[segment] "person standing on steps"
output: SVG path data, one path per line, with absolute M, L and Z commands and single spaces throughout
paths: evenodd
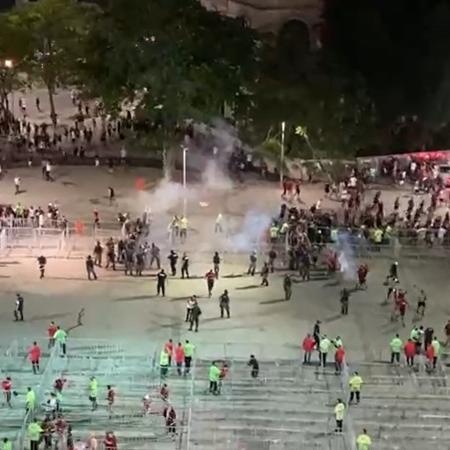
M 195 349 L 195 346 L 188 340 L 186 340 L 184 346 L 184 361 L 185 367 L 184 374 L 185 376 L 189 374 Z
M 337 401 L 334 409 L 336 424 L 335 432 L 338 433 L 342 433 L 343 429 L 343 423 L 345 412 L 346 407 L 342 400 L 343 399 L 337 399 Z

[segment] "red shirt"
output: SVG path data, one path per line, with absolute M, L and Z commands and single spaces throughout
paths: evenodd
M 48 335 L 51 339 L 52 338 L 57 330 L 57 326 L 55 325 L 50 325 L 48 328 Z
M 184 360 L 185 355 L 184 354 L 184 348 L 181 346 L 179 346 L 175 348 L 175 361 L 178 363 L 182 363 Z
M 8 392 L 11 391 L 12 385 L 11 381 L 6 379 L 2 381 L 2 388 L 4 392 Z
M 168 353 L 170 357 L 171 356 L 173 352 L 173 343 L 169 342 L 168 341 L 165 345 L 165 349 L 167 353 Z
M 306 352 L 310 352 L 314 349 L 315 345 L 315 340 L 311 337 L 306 337 L 304 338 L 302 346 L 304 351 Z
M 35 345 L 30 349 L 29 354 L 29 358 L 31 362 L 35 362 L 39 361 L 41 354 L 41 350 L 39 346 L 37 345 Z
M 426 356 L 428 360 L 432 361 L 434 359 L 435 355 L 434 349 L 432 345 L 428 345 L 426 352 Z
M 408 341 L 405 345 L 404 349 L 405 353 L 406 356 L 411 357 L 415 356 L 416 354 L 416 347 L 415 343 L 411 341 L 411 342 Z
M 113 402 L 114 404 L 115 394 L 115 393 L 113 389 L 109 389 L 111 390 L 108 390 L 107 394 L 107 398 L 108 402 L 112 404 Z
M 345 353 L 345 351 L 343 347 L 342 346 L 338 348 L 335 353 L 335 358 L 336 362 L 341 363 L 344 361 Z
M 216 278 L 216 276 L 214 272 L 211 271 L 209 272 L 204 276 L 206 277 L 208 281 L 214 281 Z

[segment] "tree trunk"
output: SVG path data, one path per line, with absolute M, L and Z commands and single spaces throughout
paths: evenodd
M 55 110 L 54 99 L 54 90 L 52 85 L 51 84 L 47 84 L 48 95 L 49 97 L 50 111 L 50 115 L 53 126 L 56 127 L 57 123 L 57 115 Z

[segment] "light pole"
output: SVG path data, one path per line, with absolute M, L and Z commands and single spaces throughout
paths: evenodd
M 283 183 L 284 173 L 284 167 L 285 147 L 285 133 L 286 123 L 284 120 L 281 124 L 281 146 L 280 167 L 280 184 L 282 188 Z
M 183 216 L 186 217 L 187 209 L 187 182 L 186 178 L 187 166 L 186 162 L 187 156 L 188 147 L 183 145 L 182 147 L 183 157 L 183 209 Z

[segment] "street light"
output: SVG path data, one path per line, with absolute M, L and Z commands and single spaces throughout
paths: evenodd
M 284 175 L 284 167 L 285 147 L 285 133 L 286 123 L 284 120 L 281 124 L 281 146 L 280 167 L 280 184 L 282 187 Z
M 184 145 L 182 146 L 183 158 L 183 209 L 183 216 L 186 217 L 187 209 L 187 181 L 186 177 L 187 167 L 187 155 L 188 147 Z

